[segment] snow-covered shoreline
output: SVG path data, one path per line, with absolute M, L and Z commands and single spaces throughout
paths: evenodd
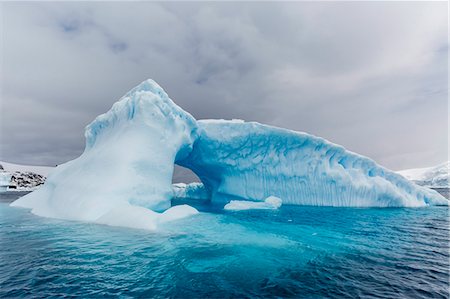
M 42 166 L 22 165 L 0 161 L 0 172 L 1 180 L 0 184 L 1 192 L 16 192 L 33 191 L 39 188 L 39 186 L 43 185 L 45 181 L 47 176 L 55 167 Z
M 429 167 L 408 169 L 398 171 L 396 172 L 409 180 L 419 185 L 433 189 L 450 189 L 450 161 L 438 165 Z M 31 192 L 37 190 L 51 172 L 56 167 L 48 166 L 41 166 L 18 164 L 0 161 L 0 164 L 3 168 L 3 173 L 7 173 L 12 176 L 14 175 L 19 178 L 32 174 L 43 176 L 42 177 L 41 183 L 31 187 L 17 186 L 13 189 L 7 189 L 6 192 Z M 202 199 L 208 198 L 209 196 L 201 183 L 196 182 L 194 183 L 173 183 L 174 198 L 188 198 L 192 197 Z
M 30 172 L 38 174 L 47 177 L 50 173 L 55 167 L 49 166 L 43 166 L 25 165 L 12 163 L 1 161 L 0 160 L 0 165 L 4 166 L 3 167 L 3 170 L 10 172 Z
M 430 167 L 409 169 L 398 171 L 396 172 L 399 174 L 419 185 L 431 188 L 450 188 L 450 161 L 448 161 L 438 165 Z

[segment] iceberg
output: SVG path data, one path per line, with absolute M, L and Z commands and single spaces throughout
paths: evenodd
M 196 182 L 192 182 L 194 183 L 187 184 L 183 183 L 179 183 L 173 184 L 173 199 L 193 199 L 206 200 L 210 199 L 210 195 L 209 192 L 202 183 Z
M 5 171 L 0 170 L 0 192 L 4 192 L 8 191 L 8 188 L 11 184 L 12 174 L 8 172 L 3 172 Z
M 239 120 L 199 120 L 198 125 L 198 136 L 189 155 L 176 163 L 190 169 L 196 174 L 211 193 L 212 201 L 227 202 L 230 198 L 244 200 L 259 201 L 272 195 L 283 199 L 283 204 L 298 205 L 359 207 L 418 207 L 430 205 L 448 205 L 448 200 L 433 190 L 416 185 L 398 174 L 376 164 L 373 160 L 347 150 L 322 138 L 305 133 L 269 126 L 254 122 L 246 122 Z
M 85 130 L 86 144 L 83 154 L 76 159 L 60 165 L 53 170 L 42 187 L 12 203 L 12 206 L 30 208 L 34 214 L 47 217 L 102 223 L 111 225 L 152 228 L 169 214 L 171 219 L 194 214 L 192 209 L 176 207 L 177 217 L 167 210 L 171 208 L 172 190 L 172 176 L 175 160 L 180 159 L 189 154 L 196 136 L 197 125 L 194 118 L 175 104 L 158 84 L 148 79 L 133 89 L 112 106 L 108 112 L 97 117 Z M 122 218 L 117 216 L 123 212 Z
M 435 191 L 416 185 L 399 175 L 378 165 L 370 159 L 351 152 L 338 145 L 308 134 L 240 120 L 196 120 L 187 112 L 177 106 L 154 80 L 146 80 L 126 94 L 107 112 L 97 117 L 85 130 L 86 144 L 83 154 L 79 157 L 55 168 L 41 188 L 15 201 L 10 205 L 32 209 L 32 213 L 42 216 L 140 228 L 155 229 L 167 222 L 196 214 L 196 210 L 189 206 L 171 206 L 171 200 L 178 196 L 207 195 L 212 201 L 228 203 L 232 199 L 268 203 L 263 200 L 271 196 L 283 199 L 283 204 L 300 205 L 364 207 L 415 207 L 431 205 L 448 205 L 448 201 Z M 189 168 L 201 179 L 202 185 L 178 187 L 175 193 L 171 183 L 175 164 Z
M 237 211 L 247 210 L 260 209 L 276 209 L 280 208 L 282 204 L 282 200 L 281 199 L 274 196 L 270 196 L 267 198 L 262 202 L 256 202 L 244 200 L 232 200 L 227 204 L 224 206 L 224 210 Z

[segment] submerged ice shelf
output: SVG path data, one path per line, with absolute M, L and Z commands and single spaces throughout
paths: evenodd
M 97 117 L 86 129 L 86 147 L 84 153 L 76 159 L 59 166 L 51 173 L 43 187 L 13 202 L 13 206 L 30 208 L 34 214 L 49 217 L 94 222 L 112 225 L 154 229 L 168 221 L 198 213 L 195 209 L 187 205 L 171 207 L 171 199 L 175 196 L 171 182 L 175 163 L 188 168 L 198 175 L 203 184 L 195 186 L 175 186 L 181 197 L 203 192 L 201 196 L 226 204 L 231 200 L 263 201 L 271 195 L 280 198 L 284 204 L 334 206 L 417 207 L 431 205 L 448 205 L 448 201 L 436 192 L 413 184 L 401 176 L 378 165 L 370 159 L 348 151 L 342 147 L 315 136 L 251 122 L 238 121 L 208 120 L 197 121 L 173 102 L 159 85 L 149 79 L 127 93 L 108 112 Z

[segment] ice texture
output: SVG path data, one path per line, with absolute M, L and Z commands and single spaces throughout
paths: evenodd
M 57 167 L 53 170 L 44 185 L 36 191 L 29 194 L 12 203 L 13 206 L 31 208 L 33 213 L 42 216 L 83 221 L 104 223 L 114 225 L 151 228 L 158 222 L 154 219 L 165 216 L 155 212 L 162 212 L 170 208 L 173 195 L 172 186 L 172 175 L 175 161 L 189 154 L 196 136 L 196 122 L 194 118 L 175 104 L 158 84 L 148 79 L 133 89 L 112 106 L 108 112 L 97 117 L 85 130 L 86 144 L 85 150 L 81 156 Z M 123 213 L 122 217 L 116 216 Z
M 373 161 L 320 138 L 308 134 L 240 120 L 209 120 L 197 121 L 173 102 L 159 85 L 148 79 L 127 93 L 107 112 L 97 117 L 85 130 L 86 144 L 85 150 L 81 156 L 55 168 L 41 188 L 13 202 L 13 206 L 29 208 L 36 214 L 42 216 L 140 228 L 155 229 L 168 221 L 198 213 L 194 208 L 187 206 L 170 207 L 173 198 L 172 179 L 174 163 L 192 170 L 201 179 L 203 187 L 191 190 L 206 192 L 212 200 L 227 203 L 232 199 L 273 204 L 264 200 L 270 196 L 282 198 L 284 204 L 325 206 L 376 207 L 416 207 L 430 205 L 448 205 L 448 201 L 436 192 L 411 182 L 401 176 L 378 165 Z
M 174 192 L 173 198 L 176 199 L 198 199 L 205 200 L 210 199 L 210 194 L 209 192 L 202 183 L 196 182 L 195 182 L 187 184 L 183 183 L 179 183 L 173 184 L 173 194 Z
M 282 204 L 282 200 L 279 198 L 274 196 L 270 196 L 267 198 L 262 202 L 256 202 L 244 200 L 232 200 L 227 204 L 224 207 L 225 210 L 239 211 L 243 210 L 260 209 L 276 209 L 280 208 Z
M 8 172 L 0 170 L 0 192 L 4 192 L 8 190 L 8 188 L 11 184 L 11 182 L 12 174 Z
M 226 202 L 231 199 L 258 201 L 272 195 L 283 199 L 283 204 L 323 206 L 371 207 L 417 207 L 429 205 L 448 205 L 448 200 L 433 190 L 416 185 L 394 172 L 380 166 L 370 159 L 347 150 L 324 139 L 305 133 L 288 130 L 252 122 L 217 120 L 199 120 L 198 137 L 189 156 L 177 162 L 182 166 L 189 168 L 197 174 L 207 189 L 211 191 L 212 200 Z
M 172 207 L 161 213 L 155 212 L 149 209 L 129 204 L 123 204 L 125 205 L 120 205 L 109 211 L 96 220 L 97 223 L 113 226 L 118 226 L 151 230 L 156 230 L 162 225 L 167 222 L 191 216 L 199 213 L 196 209 L 188 205 L 181 205 Z

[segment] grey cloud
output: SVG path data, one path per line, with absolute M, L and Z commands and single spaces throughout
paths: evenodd
M 163 86 L 175 102 L 198 118 L 242 118 L 307 132 L 322 136 L 372 158 L 386 166 L 395 169 L 432 165 L 447 159 L 448 124 L 447 41 L 447 11 L 445 2 L 354 2 L 230 3 L 208 2 L 199 3 L 113 2 L 68 2 L 16 3 L 3 3 L 2 96 L 0 159 L 13 162 L 54 165 L 75 158 L 84 148 L 83 128 L 97 115 L 104 112 L 129 89 L 147 78 L 153 78 Z

